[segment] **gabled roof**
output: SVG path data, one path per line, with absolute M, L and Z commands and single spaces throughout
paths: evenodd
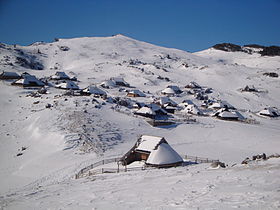
M 160 105 L 167 105 L 165 104 L 173 106 L 177 106 L 177 103 L 173 101 L 173 100 L 168 97 L 160 97 L 159 102 Z
M 106 92 L 97 87 L 93 85 L 92 85 L 90 86 L 89 86 L 86 88 L 82 90 L 82 92 L 90 94 L 101 95 L 106 95 Z
M 180 105 L 178 106 L 185 107 L 189 105 L 194 104 L 191 100 L 187 99 L 185 100 L 184 100 L 179 104 Z
M 136 89 L 137 90 L 130 90 L 128 93 L 137 95 L 141 97 L 145 97 L 146 95 L 142 92 L 141 91 Z
M 37 79 L 34 75 L 26 74 L 21 75 L 23 76 L 23 78 L 16 81 L 11 84 L 16 85 L 31 86 L 44 86 L 45 84 L 41 81 Z
M 154 116 L 156 115 L 155 111 L 154 111 L 149 107 L 143 107 L 141 108 L 134 113 L 141 114 L 145 114 L 149 115 Z
M 172 95 L 174 95 L 177 93 L 171 88 L 166 88 L 160 92 L 163 94 Z
M 234 109 L 234 107 L 232 105 L 225 101 L 217 101 L 219 102 L 214 102 L 213 104 L 208 107 L 211 108 L 216 109 L 225 108 Z
M 186 106 L 184 110 L 182 110 L 182 112 L 189 113 L 197 115 L 202 115 L 202 111 L 194 104 L 190 104 Z
M 174 85 L 168 85 L 167 88 L 170 88 L 174 90 L 176 94 L 177 93 L 181 93 L 182 92 L 180 88 L 178 86 Z
M 201 88 L 201 86 L 197 83 L 193 81 L 191 82 L 187 85 L 186 84 L 186 88 Z
M 69 89 L 78 90 L 79 88 L 78 84 L 77 86 L 73 81 L 66 80 L 68 81 L 64 81 L 54 87 L 64 89 Z
M 166 142 L 164 138 L 162 137 L 152 136 L 146 135 L 142 135 L 138 141 L 137 146 L 135 150 L 137 151 L 138 150 L 143 151 L 150 152 L 155 149 L 156 149 L 157 145 L 158 145 L 162 142 L 160 141 L 164 141 Z
M 230 119 L 244 119 L 244 118 L 240 113 L 236 111 L 233 111 L 223 108 L 220 109 L 213 115 L 221 118 Z
M 146 162 L 146 164 L 157 165 L 165 165 L 179 163 L 183 162 L 183 160 L 181 157 L 169 144 L 165 143 L 160 143 L 156 149 L 152 150 Z
M 119 77 L 113 77 L 109 79 L 113 81 L 114 81 L 116 85 L 122 84 L 122 85 L 130 87 L 128 86 L 130 86 L 129 83 L 126 82 L 123 78 Z
M 271 107 L 268 107 L 264 109 L 259 112 L 258 114 L 267 116 L 274 117 L 280 116 L 280 115 L 279 111 L 275 108 Z
M 157 104 L 153 103 L 146 105 L 151 108 L 154 112 L 160 112 L 164 114 L 167 114 L 167 112 L 159 106 Z
M 3 71 L 0 75 L 0 79 L 11 79 L 9 78 L 13 79 L 17 79 L 21 78 L 21 76 L 15 72 L 9 72 Z
M 99 85 L 105 88 L 109 88 L 117 86 L 116 85 L 115 81 L 111 80 L 106 80 L 104 81 Z
M 66 80 L 71 78 L 64 72 L 57 71 L 54 76 L 53 74 L 51 77 L 51 79 L 60 80 L 66 79 Z

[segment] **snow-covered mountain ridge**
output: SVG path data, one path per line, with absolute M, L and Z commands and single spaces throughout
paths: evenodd
M 152 127 L 143 118 L 134 116 L 127 107 L 120 106 L 120 110 L 116 109 L 116 104 L 93 96 L 64 96 L 65 91 L 47 86 L 47 94 L 42 94 L 38 97 L 30 97 L 35 90 L 11 85 L 11 81 L 0 81 L 1 127 L 1 153 L 0 164 L 1 190 L 0 205 L 19 209 L 22 205 L 27 209 L 38 205 L 44 208 L 49 200 L 53 203 L 49 207 L 55 209 L 60 206 L 53 196 L 44 195 L 58 191 L 76 201 L 70 205 L 68 199 L 63 199 L 63 208 L 78 208 L 82 202 L 86 202 L 85 208 L 99 207 L 104 208 L 109 207 L 126 208 L 113 202 L 90 202 L 103 197 L 113 198 L 99 187 L 95 193 L 95 182 L 91 182 L 92 189 L 87 188 L 88 181 L 76 181 L 71 179 L 78 170 L 102 158 L 119 156 L 127 152 L 141 134 L 164 136 L 178 153 L 223 160 L 230 165 L 237 163 L 242 173 L 235 168 L 212 170 L 208 171 L 208 166 L 192 166 L 188 168 L 129 173 L 123 177 L 115 174 L 97 177 L 97 186 L 106 186 L 108 191 L 124 199 L 122 193 L 132 192 L 128 184 L 117 193 L 118 183 L 129 183 L 130 177 L 136 176 L 139 183 L 131 182 L 137 185 L 143 204 L 135 206 L 138 208 L 147 207 L 150 201 L 144 202 L 147 197 L 146 190 L 151 187 L 159 189 L 158 202 L 163 199 L 167 190 L 160 187 L 165 181 L 170 188 L 173 182 L 179 188 L 178 174 L 191 174 L 191 181 L 195 180 L 196 172 L 205 174 L 206 181 L 201 184 L 197 183 L 192 190 L 197 192 L 192 199 L 209 191 L 211 183 L 216 187 L 213 196 L 218 194 L 222 198 L 222 186 L 224 182 L 236 183 L 238 178 L 250 177 L 254 172 L 247 172 L 240 164 L 246 157 L 261 153 L 279 153 L 279 120 L 261 117 L 254 114 L 266 107 L 280 108 L 279 88 L 280 84 L 279 77 L 270 77 L 263 74 L 271 72 L 280 74 L 280 56 L 262 56 L 258 53 L 227 52 L 211 48 L 197 53 L 190 53 L 175 49 L 166 48 L 135 40 L 121 35 L 109 37 L 91 37 L 68 39 L 60 39 L 52 43 L 35 43 L 29 46 L 0 45 L 0 70 L 20 73 L 27 72 L 39 78 L 49 77 L 57 71 L 63 71 L 70 76 L 79 79 L 76 83 L 81 89 L 91 85 L 97 85 L 113 77 L 122 77 L 131 87 L 107 89 L 100 87 L 109 97 L 129 100 L 124 89 L 138 89 L 145 93 L 146 97 L 130 98 L 131 102 L 148 103 L 161 96 L 161 91 L 169 85 L 178 85 L 184 92 L 171 97 L 177 104 L 185 100 L 191 100 L 200 107 L 204 102 L 194 97 L 185 86 L 193 80 L 204 88 L 212 88 L 212 92 L 207 95 L 210 99 L 226 101 L 232 105 L 243 115 L 254 123 L 225 121 L 209 116 L 190 116 L 197 122 L 187 123 L 180 119 L 176 125 L 167 127 Z M 279 193 L 275 187 L 270 187 L 272 183 L 279 184 L 275 175 L 279 170 L 277 161 L 270 161 L 272 174 L 269 181 L 254 181 L 252 185 L 260 185 L 268 189 L 264 196 L 263 207 L 277 207 L 277 197 Z M 253 201 L 261 197 L 263 192 L 260 187 L 255 197 L 246 198 L 246 192 L 235 190 L 243 195 L 229 198 L 228 204 L 222 203 L 226 209 L 235 201 L 242 207 L 254 206 Z M 199 207 L 200 203 L 192 201 L 190 207 L 187 200 L 171 197 L 175 202 L 164 203 L 164 207 L 191 208 Z M 93 195 L 92 199 L 79 198 L 76 193 L 86 190 Z M 243 92 L 239 90 L 247 85 L 254 86 L 259 92 Z M 176 188 L 174 195 L 188 197 L 185 189 L 185 194 Z M 257 173 L 257 179 L 264 179 L 266 170 Z M 212 180 L 218 178 L 220 173 L 224 175 L 221 182 Z M 36 193 L 25 201 L 24 196 L 33 192 Z M 207 198 L 201 200 L 201 206 L 207 206 Z M 251 189 L 244 181 L 241 189 Z M 148 179 L 158 179 L 154 186 Z M 187 179 L 181 177 L 181 181 L 190 185 Z M 213 208 L 219 206 L 219 202 L 210 204 Z M 277 195 L 271 199 L 268 205 L 268 196 Z M 164 174 L 168 176 L 165 180 L 160 178 Z M 45 108 L 48 103 L 51 108 Z M 62 187 L 67 184 L 71 187 Z M 113 187 L 116 191 L 110 191 Z

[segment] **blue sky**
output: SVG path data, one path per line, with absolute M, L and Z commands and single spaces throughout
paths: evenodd
M 27 45 L 37 41 L 42 41 L 51 42 L 55 37 L 60 38 L 66 38 L 88 36 L 109 36 L 120 33 L 133 38 L 162 46 L 171 47 L 193 52 L 205 49 L 217 43 L 228 42 L 239 44 L 248 44 L 255 43 L 265 45 L 280 45 L 280 0 L 137 0 L 25 0 L 0 0 L 0 42 L 11 44 L 16 44 Z

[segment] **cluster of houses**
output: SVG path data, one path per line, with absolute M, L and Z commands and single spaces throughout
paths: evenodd
M 24 87 L 41 87 L 48 86 L 73 91 L 74 95 L 92 95 L 95 97 L 102 97 L 103 99 L 110 100 L 122 106 L 130 108 L 133 114 L 152 119 L 168 119 L 169 116 L 176 113 L 191 115 L 206 116 L 211 116 L 226 120 L 244 120 L 244 118 L 232 105 L 225 101 L 210 99 L 209 95 L 214 91 L 210 88 L 204 87 L 195 82 L 191 82 L 185 86 L 183 90 L 179 87 L 175 85 L 169 85 L 161 91 L 158 97 L 152 95 L 131 87 L 130 84 L 120 77 L 113 77 L 102 82 L 99 86 L 95 85 L 91 85 L 83 89 L 80 88 L 76 82 L 77 78 L 70 78 L 65 72 L 57 71 L 55 74 L 47 78 L 39 79 L 37 77 L 26 72 L 20 75 L 15 72 L 2 72 L 0 75 L 0 79 L 5 80 L 12 80 L 11 84 Z M 180 96 L 183 92 L 193 96 L 194 99 L 201 101 L 200 107 L 191 100 L 184 100 L 180 103 L 177 103 L 169 97 Z M 257 113 L 262 116 L 275 117 L 280 116 L 279 111 L 275 108 L 269 107 Z M 106 89 L 113 89 L 115 88 L 119 88 L 119 92 L 124 92 L 125 96 L 121 99 L 107 96 Z M 152 98 L 152 103 L 140 102 L 137 98 L 146 98 L 148 97 Z M 244 91 L 255 91 L 254 87 L 245 86 Z

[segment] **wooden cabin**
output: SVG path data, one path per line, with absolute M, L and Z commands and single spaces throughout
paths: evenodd
M 169 167 L 181 165 L 183 161 L 180 155 L 174 150 L 171 147 L 163 137 L 150 136 L 146 135 L 142 135 L 137 141 L 133 147 L 121 158 L 121 161 L 123 165 L 128 165 L 136 161 L 145 161 L 146 166 L 163 167 Z

